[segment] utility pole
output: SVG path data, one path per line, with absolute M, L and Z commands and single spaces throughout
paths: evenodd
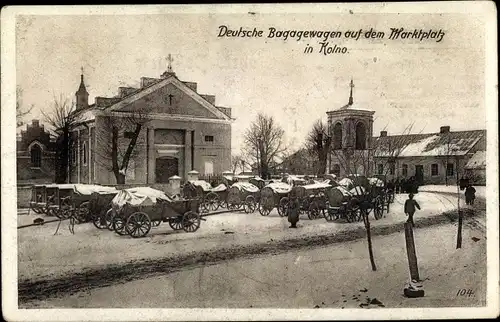
M 456 159 L 456 167 L 455 172 L 456 170 L 457 198 L 458 219 L 458 226 L 457 241 L 456 248 L 458 249 L 462 247 L 462 234 L 463 218 L 463 214 L 460 210 L 460 193 L 459 176 L 458 172 L 459 166 L 459 161 L 457 156 Z

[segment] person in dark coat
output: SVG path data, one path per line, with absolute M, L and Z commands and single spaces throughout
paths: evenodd
M 475 197 L 475 192 L 476 192 L 475 188 L 471 185 L 467 185 L 467 186 L 465 189 L 465 196 L 466 204 L 469 205 L 473 205 Z
M 287 210 L 288 221 L 292 224 L 289 228 L 297 228 L 296 224 L 299 221 L 300 207 L 299 199 L 296 197 L 292 197 L 289 202 L 289 204 Z
M 412 224 L 413 228 L 415 226 L 413 218 L 417 208 L 419 210 L 421 209 L 417 201 L 412 198 L 414 197 L 413 193 L 410 193 L 408 198 L 405 203 L 404 209 L 405 213 L 408 217 L 407 222 Z
M 398 177 L 395 182 L 395 194 L 399 194 L 400 190 L 400 181 L 399 177 Z

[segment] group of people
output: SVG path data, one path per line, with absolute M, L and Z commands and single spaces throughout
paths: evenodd
M 387 182 L 387 189 L 394 191 L 394 193 L 398 194 L 401 193 L 417 193 L 418 191 L 418 184 L 415 177 L 413 176 L 409 178 L 396 178 L 396 180 L 391 180 Z

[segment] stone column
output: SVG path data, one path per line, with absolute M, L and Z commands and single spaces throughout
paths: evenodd
M 189 129 L 185 131 L 184 152 L 184 173 L 180 174 L 186 178 L 187 177 L 189 172 L 194 169 L 194 165 L 192 163 L 192 158 L 191 153 L 192 153 L 191 149 L 192 133 Z
M 170 193 L 173 195 L 181 194 L 180 193 L 180 187 L 181 177 L 177 176 L 173 176 L 169 178 Z
M 199 179 L 199 172 L 195 170 L 194 170 L 187 172 L 187 180 L 190 181 L 195 181 Z

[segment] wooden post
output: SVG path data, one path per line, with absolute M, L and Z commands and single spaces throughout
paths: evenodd
M 462 232 L 463 218 L 462 213 L 460 210 L 460 191 L 459 180 L 458 169 L 459 161 L 457 158 L 456 163 L 456 167 L 457 187 L 457 201 L 458 221 L 458 227 L 457 240 L 456 249 L 458 249 L 462 247 Z
M 418 269 L 417 257 L 416 256 L 415 246 L 412 226 L 411 223 L 405 222 L 404 224 L 405 230 L 405 234 L 407 253 L 409 265 L 411 279 L 413 280 L 420 281 Z

